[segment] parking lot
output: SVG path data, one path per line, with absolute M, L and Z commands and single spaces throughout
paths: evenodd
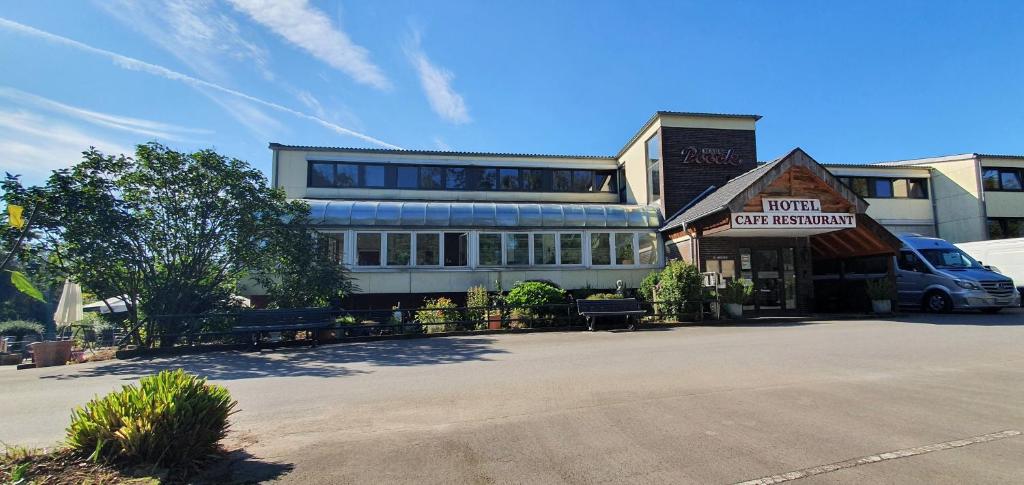
M 735 483 L 791 472 L 805 483 L 1006 483 L 1023 481 L 1024 429 L 1024 314 L 1017 310 L 1000 314 L 910 315 L 889 320 L 847 320 L 764 325 L 699 326 L 629 332 L 570 332 L 433 338 L 354 343 L 253 353 L 210 353 L 153 360 L 119 361 L 23 371 L 0 369 L 0 441 L 41 447 L 60 440 L 71 407 L 161 368 L 183 367 L 228 387 L 239 403 L 230 445 L 243 446 L 254 456 L 234 464 L 233 479 L 274 479 L 289 483 Z

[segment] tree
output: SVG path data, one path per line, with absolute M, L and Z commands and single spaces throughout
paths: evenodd
M 124 296 L 132 329 L 144 328 L 144 333 L 133 332 L 137 343 L 154 346 L 154 337 L 178 331 L 173 319 L 155 319 L 151 316 L 202 313 L 230 306 L 230 297 L 240 279 L 277 270 L 289 276 L 270 284 L 270 292 L 281 291 L 277 284 L 303 282 L 306 276 L 321 276 L 322 252 L 306 258 L 282 257 L 274 251 L 302 251 L 309 239 L 309 208 L 304 202 L 286 200 L 283 191 L 271 188 L 262 173 L 241 160 L 229 158 L 208 149 L 182 154 L 154 142 L 138 146 L 134 157 L 105 155 L 93 148 L 84 152 L 81 162 L 69 168 L 55 171 L 43 186 L 23 187 L 17 177 L 8 177 L 3 186 L 5 202 L 33 207 L 36 212 L 29 249 L 49 254 L 54 264 L 89 292 L 102 296 Z M 335 272 L 332 280 L 317 283 L 343 293 L 351 285 L 344 272 Z

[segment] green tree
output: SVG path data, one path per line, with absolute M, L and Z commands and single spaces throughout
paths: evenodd
M 135 341 L 152 347 L 158 334 L 177 332 L 173 319 L 152 319 L 145 316 L 210 312 L 230 304 L 230 296 L 240 279 L 279 270 L 285 277 L 268 282 L 270 293 L 281 291 L 277 285 L 295 283 L 295 278 L 320 278 L 321 251 L 308 258 L 280 257 L 288 249 L 305 250 L 309 235 L 309 208 L 304 202 L 287 200 L 282 190 L 270 188 L 264 175 L 244 161 L 223 156 L 209 149 L 184 154 L 155 143 L 138 145 L 135 157 L 106 155 L 92 148 L 84 152 L 82 160 L 70 168 L 55 171 L 43 186 L 23 187 L 17 177 L 8 177 L 3 185 L 5 202 L 33 207 L 36 212 L 31 239 L 25 250 L 47 253 L 55 266 L 81 284 L 86 291 L 104 297 L 124 295 Z M 344 292 L 350 283 L 343 273 L 336 273 L 332 291 Z

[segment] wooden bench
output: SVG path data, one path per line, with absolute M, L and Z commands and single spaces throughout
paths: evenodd
M 241 313 L 229 332 L 232 334 L 245 336 L 255 349 L 259 347 L 265 335 L 272 332 L 305 331 L 312 346 L 320 344 L 320 330 L 331 328 L 335 327 L 332 312 L 320 309 L 312 309 L 310 310 L 254 310 Z
M 639 317 L 647 313 L 640 306 L 639 301 L 634 298 L 624 298 L 620 299 L 594 300 L 577 300 L 577 306 L 578 314 L 586 318 L 589 331 L 595 331 L 595 321 L 597 317 L 616 316 L 625 316 L 628 330 L 635 330 L 639 321 Z

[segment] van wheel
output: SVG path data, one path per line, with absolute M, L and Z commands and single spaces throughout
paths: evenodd
M 945 294 L 939 291 L 931 291 L 924 296 L 923 307 L 925 311 L 937 313 L 949 313 L 952 309 L 952 303 L 950 298 Z
M 986 308 L 981 310 L 982 313 L 991 314 L 999 313 L 1002 309 L 1002 307 L 996 307 L 992 308 Z

